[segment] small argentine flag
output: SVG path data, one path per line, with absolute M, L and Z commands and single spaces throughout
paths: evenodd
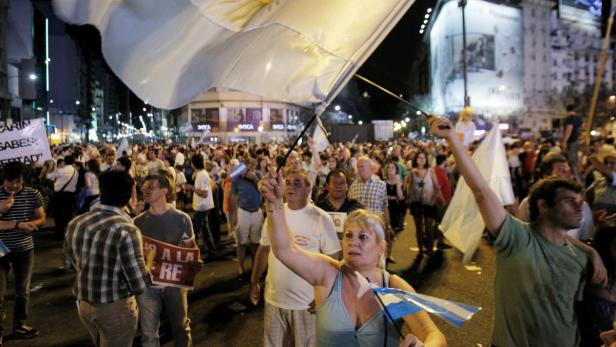
M 230 175 L 230 176 L 232 179 L 246 172 L 246 166 L 243 164 L 245 163 L 240 163 L 240 164 L 236 166 L 231 170 Z
M 393 288 L 382 288 L 370 283 L 360 274 L 356 272 L 358 278 L 361 285 L 358 293 L 358 297 L 362 297 L 369 288 L 375 293 L 387 315 L 394 321 L 405 316 L 416 313 L 423 310 L 436 315 L 444 319 L 458 328 L 462 326 L 464 322 L 470 320 L 473 315 L 481 310 L 481 308 L 443 299 L 405 291 Z

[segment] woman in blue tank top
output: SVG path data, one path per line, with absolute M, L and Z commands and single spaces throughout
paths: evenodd
M 270 174 L 260 182 L 259 187 L 266 201 L 268 209 L 267 222 L 271 250 L 278 260 L 309 283 L 314 286 L 317 317 L 317 340 L 319 346 L 447 346 L 445 338 L 425 311 L 404 317 L 402 322 L 397 322 L 397 328 L 386 318 L 373 292 L 368 291 L 358 298 L 359 283 L 356 272 L 378 286 L 396 288 L 408 291 L 415 291 L 408 283 L 398 276 L 388 274 L 384 269 L 384 255 L 388 246 L 384 238 L 385 232 L 384 223 L 381 217 L 367 210 L 357 210 L 349 214 L 345 222 L 342 242 L 343 260 L 339 261 L 321 254 L 305 251 L 293 242 L 287 224 L 283 206 L 283 193 L 285 186 L 282 175 Z M 397 329 L 406 324 L 411 333 L 402 339 Z

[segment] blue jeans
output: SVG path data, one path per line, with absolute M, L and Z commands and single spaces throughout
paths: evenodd
M 216 247 L 213 238 L 213 236 L 210 230 L 208 222 L 208 215 L 209 211 L 208 210 L 204 211 L 195 211 L 192 220 L 194 231 L 197 239 L 201 236 L 205 244 L 205 250 L 211 254 L 216 252 Z
M 15 291 L 15 301 L 13 321 L 15 326 L 25 324 L 28 314 L 28 304 L 30 296 L 30 285 L 33 268 L 34 258 L 34 248 L 28 251 L 16 252 L 11 252 L 0 258 L 0 312 L 1 316 L 0 323 L 0 334 L 5 333 L 1 323 L 4 319 L 5 315 L 4 310 L 5 296 L 9 273 L 9 268 L 13 268 Z
M 171 326 L 174 340 L 175 347 L 188 347 L 192 346 L 190 323 L 188 316 L 187 290 L 173 287 L 150 287 L 142 294 L 137 296 L 137 300 L 139 308 L 139 323 L 141 331 L 141 343 L 143 347 L 159 347 L 160 345 L 158 332 L 159 328 L 161 311 L 164 305 Z

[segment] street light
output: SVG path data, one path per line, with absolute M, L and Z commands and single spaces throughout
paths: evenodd
M 75 103 L 76 105 L 80 105 L 80 101 L 78 100 L 76 100 Z
M 37 79 L 37 75 L 33 73 L 32 72 L 29 76 L 30 81 L 31 80 L 35 80 Z
M 342 108 L 338 105 L 335 105 L 334 109 L 336 110 L 334 111 L 340 111 L 341 109 Z
M 363 121 L 361 119 L 358 123 L 359 125 L 363 125 Z

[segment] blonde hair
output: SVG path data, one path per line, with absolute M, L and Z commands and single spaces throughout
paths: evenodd
M 470 120 L 471 118 L 475 113 L 473 109 L 471 107 L 467 106 L 458 114 L 459 116 L 459 121 L 466 122 Z
M 287 177 L 293 175 L 297 175 L 302 177 L 306 185 L 312 187 L 312 182 L 306 171 L 302 169 L 286 168 L 284 171 L 284 176 Z
M 343 230 L 345 230 L 351 225 L 357 225 L 365 229 L 372 231 L 377 237 L 377 243 L 385 242 L 385 235 L 386 229 L 384 219 L 379 215 L 367 209 L 359 209 L 350 213 L 347 217 L 344 224 Z M 377 265 L 380 268 L 384 269 L 386 265 L 384 253 L 383 255 L 382 253 Z

